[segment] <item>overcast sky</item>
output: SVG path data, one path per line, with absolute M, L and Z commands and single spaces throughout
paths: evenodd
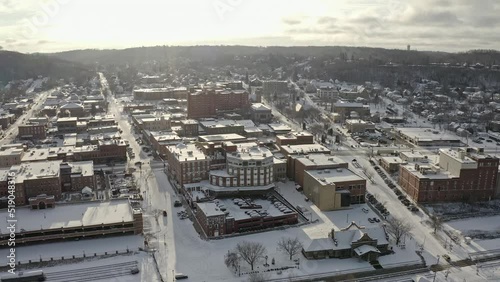
M 5 49 L 26 52 L 45 52 L 87 48 L 120 48 L 156 45 L 231 44 L 254 45 L 340 45 L 397 48 L 404 49 L 409 43 L 413 49 L 424 50 L 461 51 L 472 49 L 500 49 L 500 0 L 494 0 L 139 0 L 0 0 L 0 45 Z

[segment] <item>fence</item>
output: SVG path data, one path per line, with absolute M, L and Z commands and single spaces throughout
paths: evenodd
M 65 261 L 76 260 L 81 260 L 89 258 L 100 257 L 112 256 L 129 254 L 133 254 L 143 249 L 139 248 L 136 250 L 132 250 L 127 248 L 126 250 L 120 250 L 101 252 L 95 252 L 87 253 L 83 250 L 82 254 L 62 256 L 58 257 L 51 257 L 49 258 L 40 256 L 40 259 L 33 259 L 25 261 L 17 261 L 17 265 L 22 266 L 20 265 L 25 265 L 37 263 L 48 263 Z M 8 265 L 4 265 L 0 267 L 0 270 L 9 267 Z

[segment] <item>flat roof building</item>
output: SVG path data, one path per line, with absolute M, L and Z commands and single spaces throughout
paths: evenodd
M 142 212 L 138 203 L 126 201 L 94 202 L 84 204 L 64 205 L 52 209 L 36 210 L 32 210 L 28 208 L 16 208 L 16 217 L 23 218 L 16 223 L 16 245 L 28 244 L 65 240 L 73 240 L 83 238 L 101 237 L 107 235 L 140 234 L 143 228 Z M 3 232 L 0 235 L 0 246 L 7 246 L 9 237 L 9 233 Z M 0 211 L 0 216 L 7 217 L 7 210 Z
M 442 202 L 465 201 L 484 201 L 489 200 L 495 196 L 498 174 L 499 159 L 498 158 L 474 152 L 472 148 L 462 148 L 457 150 L 447 149 L 440 149 L 439 160 L 426 159 L 400 167 L 399 178 L 399 184 L 406 192 L 411 197 L 418 202 Z
M 366 180 L 350 170 L 345 168 L 338 168 L 336 169 L 310 170 L 305 172 L 303 188 L 305 197 L 306 195 L 321 211 L 327 211 L 347 208 L 352 204 L 358 204 L 366 202 L 364 200 L 366 189 Z
M 299 132 L 297 132 L 293 131 L 285 135 L 277 135 L 276 138 L 276 143 L 278 146 L 295 145 L 313 144 L 314 143 L 314 139 L 313 135 L 308 132 L 303 131 Z
M 401 137 L 403 139 L 409 142 L 418 146 L 461 146 L 463 145 L 459 137 L 439 130 L 435 130 L 430 128 L 397 128 L 396 131 Z
M 210 164 L 209 160 L 203 152 L 197 147 L 195 143 L 180 143 L 176 145 L 167 147 L 166 155 L 168 163 L 167 170 L 168 175 L 181 186 L 187 183 L 193 183 L 208 179 L 208 174 L 210 170 Z

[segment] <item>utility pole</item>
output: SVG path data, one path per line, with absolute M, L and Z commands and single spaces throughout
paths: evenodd
M 437 271 L 436 269 L 433 279 L 433 282 L 435 282 L 436 281 Z M 438 254 L 437 258 L 437 262 L 436 265 L 439 265 L 440 256 Z

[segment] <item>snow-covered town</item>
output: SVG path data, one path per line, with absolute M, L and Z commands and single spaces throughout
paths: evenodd
M 500 281 L 500 50 L 500 1 L 397 0 L 307 0 L 222 0 L 64 1 L 60 0 L 26 1 L 0 0 L 0 261 L 0 282 L 171 282 L 355 282 L 461 282 Z
M 383 88 L 376 83 L 355 84 L 336 80 L 262 80 L 255 74 L 232 75 L 234 80 L 173 87 L 166 85 L 161 76 L 143 75 L 134 87 L 126 90 L 118 75 L 98 73 L 93 79 L 82 85 L 57 82 L 55 88 L 42 90 L 49 78 L 27 83 L 25 94 L 2 107 L 10 119 L 4 128 L 0 158 L 4 186 L 2 218 L 12 219 L 8 186 L 15 182 L 15 235 L 2 227 L 2 246 L 9 246 L 9 238 L 15 237 L 15 268 L 29 275 L 41 270 L 48 281 L 170 281 L 175 280 L 200 281 L 403 281 L 461 279 L 472 281 L 499 280 L 498 269 L 500 228 L 497 223 L 500 212 L 497 148 L 500 144 L 495 119 L 500 94 L 473 88 L 451 90 L 446 96 L 437 81 L 422 80 L 415 83 L 413 90 Z M 6 258 L 12 252 L 8 247 L 0 250 Z

